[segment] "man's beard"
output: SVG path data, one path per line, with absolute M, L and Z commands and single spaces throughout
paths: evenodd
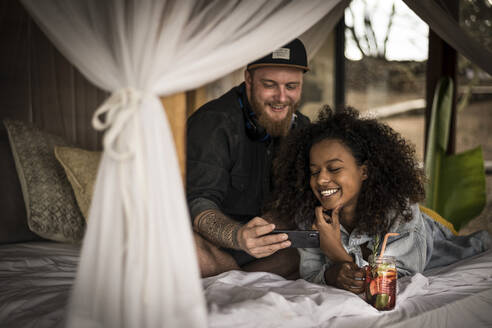
M 299 102 L 295 103 L 288 103 L 288 112 L 284 119 L 280 121 L 274 121 L 265 113 L 265 109 L 266 105 L 259 102 L 255 96 L 254 89 L 252 86 L 251 91 L 252 96 L 251 105 L 253 111 L 256 115 L 259 125 L 265 129 L 270 136 L 275 137 L 285 136 L 288 134 L 291 124 L 292 120 L 292 116 L 299 104 Z

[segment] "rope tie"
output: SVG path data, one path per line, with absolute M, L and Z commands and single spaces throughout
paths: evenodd
M 103 143 L 105 151 L 109 156 L 116 160 L 125 160 L 129 158 L 133 155 L 132 149 L 125 151 L 118 149 L 117 141 L 122 131 L 131 120 L 132 117 L 137 113 L 142 96 L 141 92 L 133 88 L 124 88 L 112 93 L 110 97 L 96 110 L 92 119 L 92 126 L 98 131 L 108 129 L 105 133 L 103 140 Z M 105 113 L 105 119 L 101 118 Z

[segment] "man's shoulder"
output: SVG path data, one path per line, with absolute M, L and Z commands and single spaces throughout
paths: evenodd
M 297 110 L 296 111 L 295 113 L 296 117 L 296 128 L 303 128 L 309 125 L 310 124 L 310 120 L 308 117 Z
M 196 120 L 204 119 L 207 117 L 214 117 L 214 119 L 232 119 L 237 116 L 241 116 L 241 113 L 238 101 L 239 94 L 237 88 L 239 87 L 233 87 L 232 89 L 225 93 L 221 96 L 210 101 L 203 105 L 199 108 L 189 117 L 188 122 Z

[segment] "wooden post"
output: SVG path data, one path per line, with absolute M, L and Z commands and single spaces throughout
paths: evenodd
M 345 22 L 343 14 L 340 20 L 335 27 L 335 72 L 334 95 L 334 101 L 335 109 L 345 107 L 346 80 L 345 67 Z
M 161 101 L 166 111 L 167 116 L 173 135 L 176 150 L 183 182 L 185 185 L 186 167 L 186 121 L 187 117 L 186 98 L 186 94 L 183 92 L 165 97 L 161 97 Z
M 186 185 L 186 121 L 188 116 L 195 110 L 206 102 L 206 91 L 205 86 L 191 91 L 178 93 L 170 96 L 160 98 L 165 110 L 172 131 L 182 177 L 184 185 Z
M 196 110 L 201 106 L 207 102 L 207 99 L 206 86 L 205 86 L 200 87 L 200 88 L 189 91 L 186 92 L 186 111 L 187 117 L 188 117 Z

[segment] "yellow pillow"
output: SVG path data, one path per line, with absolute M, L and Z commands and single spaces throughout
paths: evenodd
M 79 148 L 65 147 L 55 147 L 54 152 L 57 159 L 63 167 L 74 192 L 77 203 L 86 221 L 87 221 L 94 187 L 97 175 L 97 172 L 101 156 L 101 152 L 84 150 Z
M 442 217 L 436 212 L 428 208 L 421 205 L 419 205 L 421 212 L 425 213 L 426 214 L 434 220 L 440 223 L 451 231 L 454 235 L 458 235 L 458 234 L 454 227 L 452 223 Z

